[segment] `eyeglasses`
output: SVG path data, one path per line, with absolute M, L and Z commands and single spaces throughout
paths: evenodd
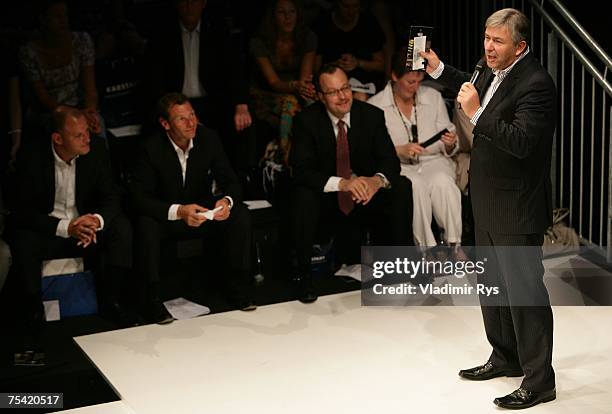
M 348 85 L 346 85 L 339 89 L 330 90 L 330 91 L 323 92 L 322 91 L 323 95 L 330 96 L 339 97 L 340 93 L 347 94 L 351 90 L 351 86 L 347 84 Z

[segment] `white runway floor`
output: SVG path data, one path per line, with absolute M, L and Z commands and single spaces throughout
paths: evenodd
M 520 378 L 502 378 L 476 383 L 459 379 L 456 371 L 483 363 L 490 353 L 478 307 L 360 307 L 360 291 L 322 297 L 315 304 L 305 305 L 295 301 L 261 307 L 253 313 L 231 312 L 205 316 L 164 326 L 152 325 L 79 337 L 75 339 L 123 401 L 68 411 L 81 414 L 258 413 L 467 413 L 471 414 L 501 412 L 492 403 L 493 398 L 513 391 L 520 383 Z M 553 363 L 557 374 L 557 400 L 530 409 L 528 413 L 612 413 L 612 307 L 578 307 L 555 306 L 555 350 Z

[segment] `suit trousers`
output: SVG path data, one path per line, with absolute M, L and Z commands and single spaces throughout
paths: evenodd
M 339 210 L 337 193 L 316 192 L 309 187 L 295 186 L 292 191 L 293 235 L 299 271 L 302 275 L 310 273 L 312 248 L 318 232 L 323 229 L 337 241 L 337 256 L 346 263 L 360 262 L 360 246 L 353 246 L 356 239 L 361 241 L 359 231 L 365 227 L 372 229 L 373 242 L 379 245 L 414 245 L 412 233 L 412 198 L 410 181 L 401 176 L 389 190 L 380 190 L 366 206 L 356 204 L 352 212 L 347 217 Z
M 222 259 L 222 265 L 226 272 L 226 283 L 232 294 L 243 296 L 250 293 L 249 271 L 251 263 L 250 258 L 251 242 L 251 226 L 249 210 L 242 204 L 237 202 L 233 206 L 229 218 L 223 221 L 214 221 L 208 220 L 198 227 L 191 227 L 181 220 L 171 221 L 160 221 L 147 216 L 139 216 L 137 229 L 139 237 L 136 242 L 136 264 L 139 272 L 150 286 L 159 284 L 161 279 L 160 270 L 160 262 L 162 241 L 173 241 L 195 239 L 202 239 L 210 242 L 217 247 Z M 216 258 L 212 254 L 207 260 Z
M 11 246 L 13 257 L 13 267 L 10 274 L 15 277 L 15 284 L 26 297 L 23 302 L 25 315 L 37 310 L 40 304 L 41 292 L 41 268 L 43 260 L 74 257 L 84 257 L 85 267 L 93 269 L 96 276 L 96 284 L 100 301 L 119 299 L 121 287 L 124 282 L 123 278 L 132 265 L 132 230 L 129 222 L 125 216 L 119 214 L 111 222 L 106 222 L 103 230 L 97 233 L 97 243 L 92 243 L 86 249 L 77 245 L 77 240 L 73 238 L 64 238 L 56 236 L 47 236 L 28 229 L 14 229 Z
M 544 269 L 542 263 L 541 245 L 543 240 L 543 234 L 508 235 L 491 233 L 476 227 L 475 236 L 479 261 L 486 258 L 485 273 L 478 276 L 478 283 L 500 287 L 501 296 L 493 299 L 481 297 L 481 307 L 487 338 L 493 348 L 490 360 L 495 366 L 515 368 L 520 366 L 525 374 L 521 386 L 530 391 L 546 391 L 555 387 L 555 376 L 552 364 L 553 332 L 553 316 L 547 291 L 543 281 Z

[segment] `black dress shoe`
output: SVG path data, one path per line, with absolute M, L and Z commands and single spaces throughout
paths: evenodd
M 148 313 L 148 320 L 150 323 L 154 323 L 162 325 L 172 323 L 175 319 L 169 313 L 163 303 L 158 301 L 154 301 L 150 303 Z
M 134 315 L 133 315 L 117 302 L 114 301 L 104 303 L 100 307 L 100 313 L 102 317 L 109 320 L 114 323 L 118 326 L 122 328 L 132 327 L 140 325 L 142 321 L 141 321 Z
M 459 371 L 459 376 L 469 380 L 477 381 L 490 379 L 503 376 L 510 377 L 518 377 L 524 375 L 520 368 L 516 368 L 498 367 L 494 365 L 489 361 L 483 365 L 468 369 Z
M 241 306 L 238 308 L 242 311 L 248 312 L 253 311 L 257 309 L 257 305 L 253 302 L 247 302 L 249 303 L 245 303 Z
M 233 301 L 235 303 L 235 307 L 240 310 L 246 312 L 253 311 L 257 309 L 257 307 L 256 303 L 254 299 L 249 297 L 238 299 L 237 299 Z
M 517 390 L 503 397 L 497 398 L 494 400 L 494 404 L 501 408 L 510 409 L 523 409 L 535 406 L 540 403 L 548 402 L 556 399 L 556 392 L 555 387 L 551 390 L 539 392 L 529 391 L 519 387 Z
M 299 301 L 306 304 L 315 302 L 318 298 L 314 285 L 313 281 L 311 276 L 305 276 L 297 279 L 297 297 Z

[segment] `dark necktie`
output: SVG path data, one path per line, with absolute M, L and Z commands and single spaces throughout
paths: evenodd
M 337 176 L 346 179 L 351 179 L 351 173 L 349 148 L 345 123 L 340 119 L 338 123 L 337 146 L 336 150 L 337 160 L 336 167 L 337 165 Z M 350 192 L 338 191 L 338 201 L 340 210 L 347 216 L 353 210 L 354 204 Z

